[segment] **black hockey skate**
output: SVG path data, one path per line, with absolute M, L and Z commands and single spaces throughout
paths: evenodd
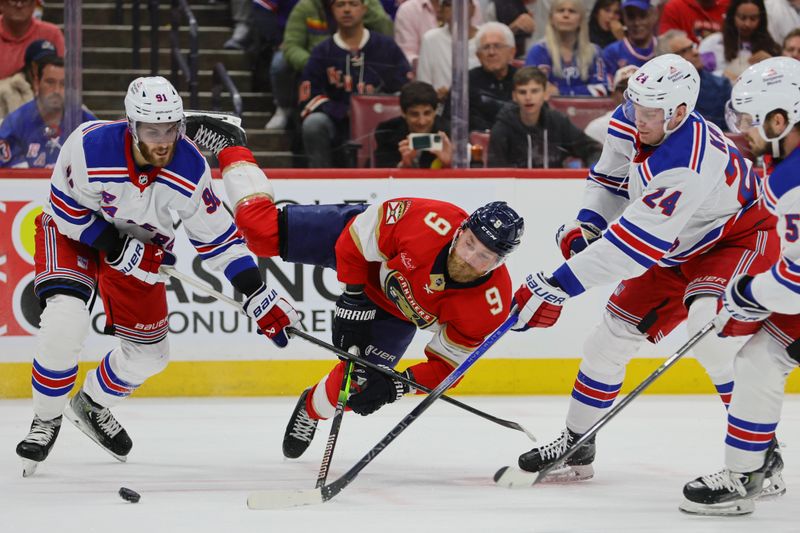
M 773 439 L 774 450 L 767 457 L 763 486 L 762 490 L 757 499 L 761 500 L 774 498 L 785 494 L 786 490 L 786 485 L 782 477 L 782 471 L 784 467 L 780 446 L 777 439 Z
M 595 440 L 594 436 L 583 445 L 580 449 L 565 462 L 550 472 L 543 478 L 541 482 L 567 482 L 591 479 L 594 474 L 592 464 L 595 457 Z M 520 469 L 529 472 L 539 472 L 548 464 L 562 456 L 581 436 L 566 428 L 556 440 L 543 446 L 535 448 L 521 455 L 518 462 Z
M 186 111 L 186 136 L 203 148 L 212 152 L 216 155 L 225 148 L 233 146 L 246 146 L 247 141 L 245 131 L 240 127 L 241 119 L 231 115 Z
M 22 458 L 23 466 L 23 477 L 28 477 L 34 474 L 39 463 L 45 460 L 49 454 L 55 442 L 61 427 L 62 415 L 47 421 L 41 420 L 38 416 L 34 416 L 28 435 L 16 446 L 16 454 Z
M 753 512 L 755 508 L 754 500 L 761 494 L 765 481 L 765 473 L 770 465 L 774 467 L 775 463 L 773 457 L 778 444 L 774 441 L 767 453 L 764 466 L 755 471 L 746 473 L 738 473 L 725 469 L 715 473 L 700 477 L 686 484 L 683 489 L 684 501 L 680 504 L 679 509 L 684 512 L 690 514 L 719 516 L 748 514 Z
M 292 414 L 286 429 L 283 442 L 283 453 L 285 457 L 293 459 L 298 458 L 307 450 L 313 439 L 318 424 L 318 420 L 310 418 L 305 408 L 306 402 L 310 389 L 306 389 L 301 395 Z
M 132 447 L 132 442 L 125 430 L 114 417 L 109 409 L 97 404 L 81 389 L 71 400 L 65 410 L 65 414 L 69 421 L 119 461 L 125 462 Z

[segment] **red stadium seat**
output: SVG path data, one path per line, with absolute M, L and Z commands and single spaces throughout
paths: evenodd
M 750 150 L 748 142 L 744 134 L 729 133 L 724 134 L 734 142 L 741 153 L 744 157 L 753 161 L 753 156 Z
M 490 136 L 489 132 L 477 131 L 470 132 L 469 140 L 470 144 L 482 147 L 482 163 L 485 168 L 488 164 L 488 153 Z
M 548 103 L 550 107 L 565 114 L 575 126 L 583 131 L 591 121 L 600 116 L 615 108 L 615 104 L 611 98 L 601 97 L 566 97 L 556 96 L 549 99 Z
M 374 132 L 379 123 L 401 115 L 399 96 L 389 95 L 353 95 L 350 100 L 350 141 L 360 146 L 357 151 L 356 163 L 358 167 L 372 166 L 372 161 L 375 148 Z

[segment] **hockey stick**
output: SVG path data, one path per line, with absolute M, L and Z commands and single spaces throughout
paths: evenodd
M 338 396 L 335 413 L 332 420 L 328 439 L 321 463 L 319 472 L 315 488 L 319 489 L 326 484 L 330 463 L 335 447 L 337 441 L 341 423 L 349 395 L 351 380 L 351 375 L 354 365 L 354 361 L 350 360 L 346 364 Z
M 499 469 L 494 475 L 494 479 L 497 484 L 508 488 L 519 488 L 532 486 L 541 481 L 552 471 L 560 466 L 571 457 L 607 423 L 647 388 L 653 382 L 685 355 L 689 350 L 714 328 L 712 321 L 704 326 L 681 347 L 633 390 L 615 405 L 603 416 L 567 450 L 565 454 L 549 462 L 538 472 L 527 472 L 516 467 L 506 466 Z
M 297 336 L 328 350 L 347 360 L 352 361 L 357 365 L 364 366 L 398 380 L 415 389 L 430 393 L 430 389 L 407 378 L 399 373 L 353 355 L 294 327 L 289 327 L 286 332 L 292 336 Z M 242 312 L 241 304 L 232 298 L 225 295 L 193 277 L 183 273 L 171 267 L 161 267 L 161 272 L 186 283 L 221 301 L 229 304 Z M 465 404 L 446 395 L 442 395 L 441 399 L 446 402 L 504 427 L 522 432 L 533 442 L 537 442 L 536 437 L 523 426 L 516 422 L 499 418 Z
M 331 483 L 317 489 L 299 490 L 278 490 L 258 491 L 250 494 L 247 501 L 248 509 L 277 509 L 322 503 L 330 500 L 346 488 L 367 465 L 441 396 L 451 386 L 492 346 L 517 322 L 518 313 L 514 310 L 511 315 L 492 333 L 426 397 L 355 464 L 343 475 Z

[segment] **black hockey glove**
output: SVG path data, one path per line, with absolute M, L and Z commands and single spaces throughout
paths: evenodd
M 385 374 L 369 368 L 358 368 L 354 373 L 353 379 L 361 386 L 359 392 L 351 395 L 346 403 L 355 413 L 365 416 L 375 412 L 385 404 L 394 402 L 410 391 L 410 387 L 398 379 L 393 378 Z M 401 374 L 413 382 L 413 377 L 408 369 Z
M 247 142 L 245 131 L 240 126 L 241 121 L 237 117 L 210 113 L 186 111 L 186 136 L 203 148 L 212 152 L 216 155 L 225 148 L 233 146 L 246 146 Z
M 332 327 L 332 343 L 341 350 L 349 351 L 352 346 L 356 346 L 363 355 L 371 340 L 371 326 L 376 314 L 376 307 L 366 296 L 363 291 L 363 286 L 348 286 L 336 301 L 335 312 Z

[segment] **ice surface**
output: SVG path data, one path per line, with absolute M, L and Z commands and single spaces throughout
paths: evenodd
M 800 530 L 796 510 L 800 502 L 800 397 L 788 396 L 778 434 L 785 447 L 787 495 L 774 501 L 759 502 L 751 517 L 692 517 L 678 512 L 683 483 L 723 467 L 725 413 L 718 397 L 710 396 L 646 396 L 639 398 L 599 433 L 595 480 L 572 485 L 544 485 L 516 491 L 494 486 L 491 475 L 533 445 L 522 433 L 500 427 L 446 404 L 436 403 L 369 465 L 343 493 L 324 505 L 277 511 L 250 511 L 244 506 L 249 492 L 261 489 L 313 488 L 329 426 L 321 423 L 312 446 L 300 460 L 285 460 L 281 453 L 282 434 L 296 398 L 214 399 L 130 399 L 113 410 L 135 442 L 127 464 L 117 462 L 66 421 L 51 455 L 32 478 L 23 479 L 14 447 L 27 431 L 31 418 L 31 401 L 0 400 L 0 532 L 208 533 L 273 532 L 295 533 L 482 532 L 714 532 L 783 533 Z M 345 417 L 328 481 L 341 475 L 413 408 L 417 399 L 405 398 L 366 418 L 350 414 Z M 459 397 L 463 401 L 501 417 L 520 422 L 546 443 L 561 430 L 567 407 L 567 397 Z M 141 493 L 141 503 L 129 504 L 116 494 L 121 485 Z

